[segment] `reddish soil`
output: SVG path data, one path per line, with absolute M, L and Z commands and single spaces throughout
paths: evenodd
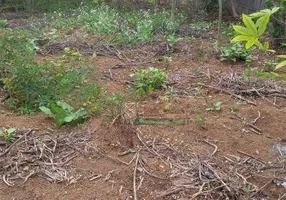
M 98 68 L 98 75 L 107 74 L 102 79 L 109 92 L 127 92 L 131 80 L 130 75 L 138 68 L 153 66 L 157 67 L 166 68 L 170 82 L 175 81 L 174 89 L 182 88 L 189 93 L 184 94 L 185 98 L 175 96 L 169 99 L 169 109 L 164 112 L 164 104 L 159 97 L 165 94 L 163 90 L 148 96 L 141 102 L 138 112 L 140 116 L 161 118 L 168 117 L 183 117 L 188 119 L 188 124 L 180 126 L 136 126 L 142 132 L 141 136 L 145 142 L 154 139 L 165 142 L 184 152 L 194 152 L 199 155 L 210 155 L 214 148 L 201 141 L 205 139 L 212 141 L 218 146 L 218 152 L 213 156 L 222 162 L 226 162 L 224 156 L 233 155 L 240 157 L 246 156 L 238 153 L 238 150 L 245 152 L 266 162 L 276 163 L 280 154 L 272 149 L 274 145 L 286 139 L 285 131 L 286 127 L 285 121 L 286 113 L 285 107 L 286 103 L 285 99 L 277 98 L 276 103 L 279 108 L 261 98 L 245 97 L 255 102 L 258 106 L 250 105 L 229 95 L 209 89 L 198 87 L 196 83 L 210 84 L 212 79 L 224 73 L 240 72 L 245 69 L 244 64 L 222 63 L 217 59 L 208 40 L 197 40 L 192 43 L 181 42 L 177 46 L 177 53 L 172 54 L 173 61 L 168 64 L 156 61 L 156 48 L 155 44 L 137 45 L 121 51 L 128 59 L 138 63 L 150 61 L 155 62 L 146 64 L 125 66 L 123 61 L 114 56 L 99 56 L 95 58 L 90 58 L 89 62 Z M 74 184 L 58 183 L 52 183 L 38 177 L 33 177 L 24 184 L 19 182 L 15 186 L 10 187 L 0 182 L 0 200 L 7 200 L 94 200 L 133 199 L 133 178 L 134 162 L 128 166 L 112 161 L 106 157 L 77 157 L 70 168 L 82 177 Z M 57 133 L 68 130 L 89 130 L 92 134 L 92 143 L 114 157 L 128 148 L 130 137 L 137 148 L 139 143 L 134 133 L 127 125 L 116 123 L 110 127 L 104 123 L 97 117 L 92 117 L 85 125 L 77 127 L 57 129 L 51 120 L 47 119 L 42 113 L 34 116 L 27 116 L 19 115 L 7 109 L 6 105 L 1 105 L 0 121 L 2 127 L 14 127 L 18 129 L 36 129 L 40 131 L 51 130 Z M 170 181 L 157 179 L 151 176 L 146 175 L 141 187 L 138 191 L 138 199 L 160 199 L 155 197 L 161 192 L 167 190 L 172 186 Z M 270 183 L 260 191 L 270 199 L 277 199 L 286 192 L 283 186 Z M 230 118 L 233 116 L 231 110 L 249 122 L 255 120 L 260 112 L 260 116 L 255 125 L 261 130 L 262 134 L 253 133 L 243 122 Z M 168 170 L 168 166 L 164 166 L 159 160 L 151 160 L 149 165 L 158 172 L 163 173 Z M 191 199 L 192 192 L 182 192 L 167 196 L 161 199 Z M 131 117 L 135 118 L 135 105 L 131 102 L 126 102 L 127 111 Z M 270 179 L 262 176 L 253 180 L 260 188 Z M 206 111 L 214 102 L 222 102 L 220 111 Z M 119 158 L 127 162 L 132 159 L 133 153 Z M 90 181 L 90 177 L 100 174 L 104 177 Z M 196 118 L 201 115 L 205 119 L 202 125 Z M 104 180 L 105 175 L 114 170 L 109 179 Z M 199 74 L 209 74 L 210 79 Z M 181 76 L 177 76 L 178 72 Z M 225 199 L 221 197 L 217 199 Z

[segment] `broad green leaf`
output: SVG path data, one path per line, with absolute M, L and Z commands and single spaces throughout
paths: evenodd
M 286 59 L 286 55 L 279 55 L 276 57 Z
M 275 70 L 277 70 L 285 66 L 286 64 L 286 60 L 283 61 L 279 63 L 279 64 L 275 66 Z
M 249 41 L 254 39 L 252 36 L 240 35 L 236 36 L 230 41 L 234 42 Z
M 280 8 L 281 7 L 275 7 L 271 10 L 271 14 L 273 14 L 277 12 Z
M 259 18 L 256 23 L 258 36 L 264 35 L 263 34 L 265 31 L 267 27 L 269 20 L 269 15 L 265 15 L 265 16 Z
M 88 116 L 88 112 L 83 108 L 81 108 L 77 110 L 74 114 L 74 119 L 77 119 L 75 120 L 82 118 L 86 118 Z
M 88 117 L 88 112 L 83 108 L 81 108 L 76 111 L 76 112 L 69 115 L 64 118 L 64 121 L 68 123 L 72 122 L 73 121 L 84 119 Z
M 252 40 L 248 40 L 245 45 L 245 48 L 248 49 L 252 47 L 258 40 L 258 38 L 253 38 Z
M 57 105 L 63 109 L 64 110 L 68 112 L 71 112 L 73 109 L 73 107 L 66 103 L 62 101 L 58 101 L 57 104 Z
M 59 113 L 61 114 L 57 115 L 56 120 L 56 125 L 60 127 L 61 126 L 66 122 L 64 120 L 67 114 L 65 113 Z
M 267 49 L 267 52 L 274 53 L 277 51 L 271 49 Z
M 64 110 L 55 104 L 57 103 L 51 103 L 49 106 L 50 109 L 53 114 L 62 113 L 63 111 Z
M 269 16 L 273 14 L 279 10 L 281 8 L 279 7 L 275 7 L 273 8 L 271 9 L 273 10 L 268 9 L 264 9 L 257 12 L 253 13 L 249 15 L 251 18 L 256 18 L 261 17 L 267 15 Z
M 265 50 L 264 46 L 262 44 L 258 39 L 258 37 L 256 42 L 255 40 L 255 44 L 259 49 L 264 50 Z
M 10 128 L 6 130 L 6 133 L 10 135 L 11 134 L 15 133 L 16 131 L 16 129 L 14 128 Z
M 270 16 L 271 14 L 271 10 L 269 9 L 264 9 L 257 12 L 253 13 L 252 12 L 249 16 L 252 18 L 258 18 L 263 16 L 268 15 Z
M 251 35 L 246 27 L 245 27 L 238 25 L 233 25 L 233 29 L 238 33 L 242 35 Z
M 68 123 L 74 120 L 74 115 L 72 114 L 67 115 L 64 119 L 64 122 Z
M 252 21 L 251 17 L 248 16 L 244 14 L 242 14 L 242 19 L 248 30 L 250 31 L 251 35 L 255 35 L 255 36 L 257 35 L 257 31 L 255 23 Z
M 258 77 L 271 78 L 276 78 L 280 76 L 279 74 L 273 72 L 269 72 L 259 71 L 257 73 Z
M 50 109 L 46 107 L 42 106 L 38 108 L 40 109 L 40 110 L 51 118 L 54 118 L 54 115 Z
M 263 47 L 268 50 L 269 50 L 269 42 L 267 41 L 265 41 Z

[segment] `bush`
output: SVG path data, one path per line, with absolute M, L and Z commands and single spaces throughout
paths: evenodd
M 137 91 L 139 92 L 141 91 L 143 95 L 143 93 L 148 92 L 150 93 L 163 86 L 165 81 L 166 81 L 167 76 L 164 70 L 162 69 L 160 69 L 151 67 L 147 69 L 141 69 L 136 71 L 136 73 L 130 76 L 135 78 L 135 86 Z
M 156 33 L 164 36 L 169 35 L 173 35 L 179 28 L 182 23 L 186 18 L 185 14 L 178 13 L 175 20 L 171 23 L 170 18 L 170 12 L 163 10 L 157 10 L 152 11 L 148 10 L 119 10 L 104 4 L 98 6 L 94 7 L 83 6 L 73 11 L 74 16 L 63 12 L 55 12 L 46 15 L 46 21 L 51 21 L 51 27 L 56 28 L 69 27 L 78 25 L 83 26 L 89 33 L 96 34 L 104 34 L 103 38 L 113 43 L 123 43 L 130 44 L 138 42 L 145 42 L 154 40 Z M 44 23 L 39 23 L 39 26 Z
M 249 54 L 249 50 L 246 50 L 244 46 L 241 44 L 234 42 L 232 42 L 228 44 L 222 47 L 221 46 L 220 53 L 221 51 L 220 60 L 222 61 L 226 60 L 235 62 L 238 61 L 247 61 L 247 62 L 251 60 L 251 58 Z
M 68 103 L 72 103 L 77 106 L 83 103 L 90 101 L 94 104 L 98 104 L 101 93 L 101 88 L 98 84 L 92 83 L 95 80 L 91 80 L 90 73 L 93 69 L 89 67 L 82 67 L 78 69 L 72 66 L 68 67 L 56 63 L 48 62 L 39 63 L 34 61 L 35 49 L 34 41 L 27 32 L 19 31 L 14 32 L 10 30 L 1 31 L 0 44 L 0 69 L 7 72 L 1 79 L 3 82 L 5 91 L 9 94 L 10 97 L 7 102 L 13 107 L 21 110 L 22 112 L 27 113 L 38 111 L 39 106 L 47 106 L 52 102 L 56 102 L 60 100 L 64 100 Z

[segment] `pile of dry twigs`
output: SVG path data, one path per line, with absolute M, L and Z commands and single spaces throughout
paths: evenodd
M 62 134 L 58 136 L 51 135 L 46 133 L 42 134 L 32 130 L 22 133 L 17 133 L 17 138 L 12 142 L 5 144 L 0 148 L 0 174 L 3 181 L 9 186 L 13 186 L 16 180 L 22 179 L 24 183 L 32 176 L 40 176 L 50 181 L 57 182 L 65 181 L 70 182 L 74 181 L 68 172 L 68 167 L 74 158 L 81 154 L 86 154 L 91 152 L 95 149 L 89 144 L 89 134 L 85 133 L 78 133 Z

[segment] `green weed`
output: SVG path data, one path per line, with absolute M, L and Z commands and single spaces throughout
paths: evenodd
M 207 111 L 220 111 L 221 109 L 221 102 L 218 101 L 218 102 L 213 103 L 212 107 L 206 108 Z
M 83 108 L 82 107 L 75 111 L 72 110 L 74 110 L 72 106 L 62 101 L 59 101 L 55 103 L 50 103 L 49 107 L 42 106 L 38 108 L 49 117 L 55 120 L 56 121 L 56 125 L 59 127 L 65 124 L 77 124 L 82 122 L 88 118 L 89 114 L 87 110 Z
M 222 47 L 221 46 L 220 53 L 221 51 L 220 59 L 221 61 L 225 61 L 226 60 L 235 62 L 238 61 L 245 61 L 249 62 L 251 61 L 251 57 L 249 53 L 249 50 L 246 50 L 242 44 L 232 42 Z
M 138 94 L 142 96 L 144 94 L 147 92 L 147 93 L 151 93 L 163 86 L 165 81 L 167 78 L 167 76 L 164 70 L 162 69 L 160 69 L 151 67 L 147 69 L 143 69 L 137 70 L 134 74 L 130 75 L 135 79 L 135 87 Z
M 205 127 L 206 123 L 205 125 L 206 121 L 205 117 L 201 115 L 197 115 L 196 117 L 195 115 L 195 121 L 201 128 L 205 128 Z
M 114 119 L 124 115 L 125 104 L 126 100 L 125 95 L 121 93 L 117 93 L 119 94 L 112 94 L 112 96 L 105 99 L 104 104 L 104 112 L 105 116 L 109 119 Z
M 16 129 L 14 128 L 10 128 L 8 129 L 0 130 L 0 138 L 1 136 L 4 140 L 5 141 L 10 142 L 14 140 L 16 136 L 15 133 L 16 133 Z
M 208 30 L 212 28 L 214 26 L 216 22 L 214 21 L 210 22 L 204 21 L 197 21 L 195 22 L 190 25 L 193 29 L 197 31 Z

